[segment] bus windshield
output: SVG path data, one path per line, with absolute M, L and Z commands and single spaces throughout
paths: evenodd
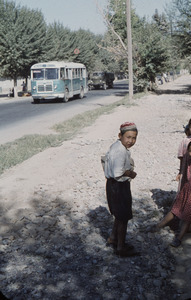
M 44 68 L 42 69 L 36 69 L 32 70 L 33 78 L 35 80 L 42 80 L 46 79 L 51 80 L 49 79 L 54 80 L 59 79 L 59 69 L 55 68 Z

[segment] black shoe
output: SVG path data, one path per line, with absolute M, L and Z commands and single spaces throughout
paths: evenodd
M 181 241 L 177 238 L 175 237 L 171 243 L 170 245 L 173 247 L 177 247 L 176 248 L 180 246 L 181 245 Z

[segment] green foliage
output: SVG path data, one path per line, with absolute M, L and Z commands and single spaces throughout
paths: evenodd
M 55 22 L 54 24 L 48 26 L 47 33 L 47 39 L 50 45 L 50 49 L 45 57 L 46 60 L 63 60 L 76 62 L 80 62 L 85 64 L 89 72 L 97 70 L 111 70 L 115 63 L 110 54 L 104 49 L 98 47 L 98 45 L 102 43 L 103 36 L 94 34 L 87 30 L 81 29 L 73 32 L 66 28 L 61 24 Z M 73 53 L 75 49 L 79 50 L 78 54 Z
M 132 38 L 133 56 L 134 82 L 138 90 L 140 91 L 145 89 L 149 82 L 155 82 L 156 74 L 164 72 L 168 68 L 170 56 L 169 53 L 169 43 L 168 39 L 169 25 L 165 16 L 166 15 L 159 16 L 157 11 L 154 16 L 154 22 L 148 23 L 145 18 L 140 18 L 133 9 L 131 12 L 131 24 Z M 111 26 L 120 37 L 127 48 L 127 30 L 126 7 L 126 2 L 122 0 L 109 0 L 109 11 L 108 16 Z M 128 69 L 127 60 L 127 51 L 121 51 L 120 60 L 116 49 L 120 48 L 120 40 L 114 35 L 112 30 L 108 28 L 108 35 L 110 35 L 110 46 L 116 54 L 121 70 L 124 71 Z
M 73 32 L 59 23 L 54 22 L 53 24 L 47 26 L 41 12 L 37 10 L 31 10 L 26 7 L 16 6 L 14 2 L 4 0 L 0 0 L 0 13 L 1 17 L 0 22 L 0 76 L 14 79 L 16 86 L 16 81 L 19 76 L 25 78 L 27 78 L 30 74 L 30 68 L 33 64 L 41 61 L 58 60 L 64 60 L 84 63 L 88 70 L 94 70 L 96 66 L 96 61 L 103 61 L 103 55 L 99 56 L 100 52 L 97 43 L 97 38 L 99 38 L 89 31 L 80 29 L 80 30 Z M 79 48 L 79 53 L 75 55 L 74 50 Z
M 89 70 L 93 69 L 95 64 L 95 58 L 98 51 L 98 48 L 96 44 L 96 38 L 94 34 L 89 31 L 83 30 L 81 29 L 77 31 L 73 32 L 66 28 L 62 24 L 54 22 L 56 23 L 48 26 L 47 33 L 47 40 L 50 46 L 50 48 L 45 57 L 46 60 L 63 60 L 68 61 L 79 62 L 84 63 Z M 74 51 L 76 49 L 80 50 L 78 54 L 75 54 Z
M 94 62 L 94 67 L 92 70 L 92 71 L 99 70 L 106 71 L 115 72 L 119 71 L 119 66 L 118 59 L 117 61 L 114 54 L 113 56 L 113 53 L 108 51 L 108 45 L 110 45 L 110 43 L 107 38 L 108 36 L 106 33 L 105 37 L 101 36 L 95 36 L 95 39 L 98 51 L 95 53 Z
M 46 51 L 46 24 L 43 16 L 40 11 L 34 10 L 30 10 L 26 8 L 21 8 L 19 14 L 20 16 L 18 21 L 19 23 L 19 30 L 18 34 L 20 53 L 20 58 L 21 68 L 19 74 L 19 76 L 23 77 L 27 77 L 29 74 L 31 65 L 41 60 L 43 56 Z
M 73 33 L 73 45 L 72 52 L 70 58 L 71 61 L 78 62 L 82 62 L 87 66 L 88 70 L 92 70 L 90 69 L 94 68 L 95 62 L 95 56 L 98 52 L 98 48 L 96 44 L 95 35 L 89 31 L 81 29 Z M 76 55 L 74 52 L 75 48 L 79 49 L 79 54 Z
M 168 59 L 169 61 L 169 56 L 166 43 L 156 25 L 147 23 L 145 22 L 144 26 L 139 31 L 139 37 L 137 33 L 136 50 L 134 56 L 134 71 L 136 78 L 138 82 L 137 84 L 139 87 L 139 80 L 142 88 L 146 87 L 149 82 L 155 83 L 156 74 L 166 71 L 167 65 Z
M 29 136 L 25 136 L 13 142 L 10 142 L 3 145 L 0 145 L 0 174 L 1 174 L 7 169 L 20 163 L 38 153 L 52 146 L 54 146 L 57 137 L 53 135 L 44 136 L 42 135 L 31 135 Z
M 126 1 L 122 0 L 108 0 L 108 10 L 105 15 L 108 21 L 108 29 L 105 35 L 96 35 L 86 30 L 71 31 L 62 24 L 55 22 L 51 25 L 47 25 L 41 12 L 37 10 L 31 10 L 26 7 L 17 6 L 13 1 L 4 0 L 0 0 L 0 76 L 12 78 L 15 82 L 18 76 L 27 78 L 30 74 L 30 68 L 32 64 L 42 61 L 55 60 L 64 60 L 84 63 L 89 71 L 102 70 L 111 71 L 116 73 L 121 72 L 127 73 L 128 66 L 127 51 L 127 32 Z M 135 83 L 139 90 L 143 90 L 150 81 L 154 82 L 157 73 L 161 73 L 178 67 L 180 58 L 186 58 L 187 63 L 191 61 L 191 4 L 190 0 L 172 0 L 172 4 L 167 15 L 165 14 L 159 15 L 157 9 L 153 15 L 153 19 L 150 23 L 144 18 L 139 17 L 133 8 L 131 12 L 132 39 L 133 45 L 133 55 Z M 79 53 L 75 54 L 74 50 L 79 48 Z
M 109 3 L 109 13 L 108 15 L 110 24 L 112 25 L 115 31 L 119 34 L 123 41 L 125 41 L 127 36 L 126 29 L 126 2 L 124 1 L 119 0 L 119 1 L 114 0 L 110 0 Z
M 170 18 L 172 26 L 172 31 L 173 41 L 176 46 L 178 46 L 180 56 L 183 58 L 190 56 L 191 50 L 191 41 L 190 43 L 191 37 L 191 4 L 190 0 L 173 0 L 170 8 L 168 13 L 170 16 Z M 170 15 L 170 11 L 171 13 L 173 10 L 173 14 Z
M 30 66 L 41 58 L 46 49 L 45 48 L 46 26 L 43 16 L 38 10 L 30 10 L 25 7 L 16 6 L 14 2 L 11 2 L 0 0 L 0 13 L 1 17 L 0 24 L 0 58 L 1 76 L 13 78 L 16 82 L 17 76 L 26 77 L 29 75 Z
M 153 19 L 157 26 L 157 27 L 162 34 L 165 35 L 169 34 L 170 30 L 170 24 L 168 20 L 167 21 L 167 17 L 164 13 L 160 15 L 159 15 L 158 11 L 156 8 L 155 13 L 153 16 Z
M 49 49 L 45 55 L 43 60 L 49 61 L 56 60 L 60 61 L 61 60 L 69 60 L 69 59 L 71 55 L 71 49 L 73 49 L 74 48 L 72 36 L 70 29 L 64 27 L 62 24 L 54 22 L 54 23 L 48 26 L 47 29 L 47 34 L 46 36 L 47 40 L 47 44 L 49 44 Z

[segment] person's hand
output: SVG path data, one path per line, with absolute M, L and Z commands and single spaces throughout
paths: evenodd
M 176 177 L 176 181 L 180 181 L 181 174 L 178 174 Z
M 129 177 L 133 179 L 137 176 L 137 173 L 133 171 L 129 171 Z

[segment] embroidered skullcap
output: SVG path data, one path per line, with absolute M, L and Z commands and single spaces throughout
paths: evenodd
M 131 122 L 127 122 L 123 123 L 120 127 L 121 134 L 122 133 L 123 133 L 127 131 L 138 131 L 136 126 L 135 123 Z

